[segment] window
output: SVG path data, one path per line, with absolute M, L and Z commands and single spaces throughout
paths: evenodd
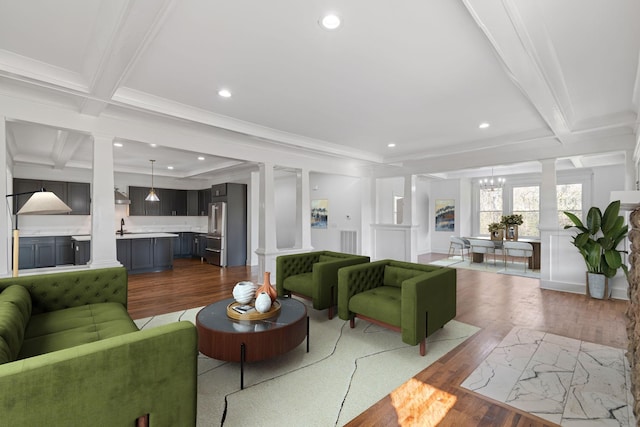
M 579 183 L 575 184 L 567 184 L 557 185 L 556 189 L 557 193 L 558 221 L 560 228 L 564 228 L 565 225 L 574 225 L 571 221 L 564 213 L 564 211 L 568 211 L 576 215 L 577 217 L 582 219 L 582 184 Z
M 493 222 L 499 222 L 503 213 L 503 192 L 501 188 L 492 190 L 484 189 L 480 189 L 480 196 L 479 229 L 481 234 L 488 234 L 488 225 Z
M 518 234 L 521 236 L 539 236 L 539 231 L 538 227 L 539 223 L 539 186 L 528 186 L 524 187 L 513 187 L 513 208 L 512 213 L 522 215 L 523 219 L 523 224 L 518 227 Z

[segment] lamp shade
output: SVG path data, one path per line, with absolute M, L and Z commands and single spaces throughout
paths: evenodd
M 21 208 L 17 213 L 17 215 L 32 214 L 58 214 L 71 212 L 72 209 L 56 196 L 53 192 L 45 191 L 38 191 L 33 194 Z
M 152 188 L 147 196 L 146 195 L 145 201 L 156 202 L 157 202 L 160 200 L 156 193 L 154 189 Z

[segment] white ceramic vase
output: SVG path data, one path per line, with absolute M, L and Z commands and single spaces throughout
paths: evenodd
M 252 301 L 257 287 L 253 282 L 247 281 L 243 281 L 237 283 L 234 287 L 232 293 L 235 300 L 240 304 L 247 304 Z
M 255 301 L 255 308 L 258 312 L 262 313 L 266 313 L 271 307 L 271 299 L 268 293 L 264 292 L 261 292 L 257 297 Z

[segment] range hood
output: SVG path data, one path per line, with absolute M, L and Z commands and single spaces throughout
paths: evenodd
M 115 200 L 115 204 L 118 205 L 127 205 L 131 203 L 129 198 L 124 194 L 121 192 L 119 192 L 117 188 L 114 190 Z

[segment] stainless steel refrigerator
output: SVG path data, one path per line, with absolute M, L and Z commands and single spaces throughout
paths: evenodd
M 227 202 L 214 202 L 209 205 L 208 226 L 208 233 L 206 238 L 207 246 L 206 244 L 207 259 L 211 264 L 226 267 L 227 263 L 227 246 L 226 242 L 227 216 Z

